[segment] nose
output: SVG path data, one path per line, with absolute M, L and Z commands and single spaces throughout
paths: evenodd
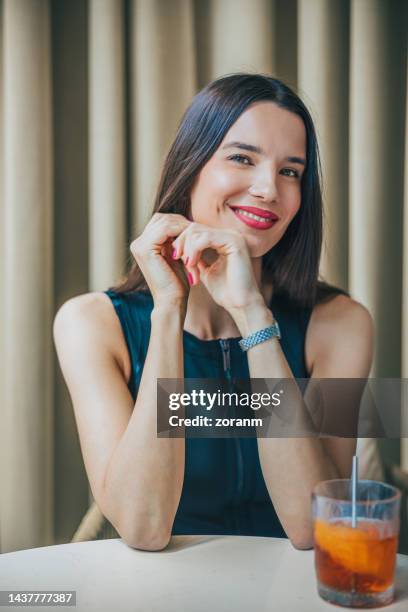
M 259 199 L 270 202 L 276 201 L 278 198 L 278 193 L 274 170 L 270 168 L 265 169 L 259 171 L 253 178 L 253 181 L 248 190 L 249 194 Z

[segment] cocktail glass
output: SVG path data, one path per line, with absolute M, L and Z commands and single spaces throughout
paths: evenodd
M 352 522 L 352 493 L 351 478 L 319 482 L 313 490 L 312 499 L 314 534 L 315 563 L 318 592 L 323 599 L 335 604 L 348 607 L 365 608 L 383 606 L 392 602 L 394 597 L 394 578 L 399 530 L 401 493 L 397 488 L 381 482 L 369 480 L 358 480 L 355 513 L 355 527 Z

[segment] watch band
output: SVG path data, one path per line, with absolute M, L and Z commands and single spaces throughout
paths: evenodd
M 243 351 L 247 351 L 248 349 L 269 339 L 275 337 L 279 339 L 281 338 L 280 329 L 276 320 L 273 324 L 254 333 L 239 341 L 239 345 Z

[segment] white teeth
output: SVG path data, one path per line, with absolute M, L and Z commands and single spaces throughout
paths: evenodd
M 264 218 L 248 212 L 238 208 L 234 210 L 240 211 L 238 212 L 243 215 L 258 221 L 268 223 L 272 221 L 274 219 L 270 218 Z

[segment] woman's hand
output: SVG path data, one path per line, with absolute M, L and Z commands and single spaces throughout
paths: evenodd
M 215 229 L 192 221 L 172 244 L 176 251 L 176 257 L 182 259 L 195 284 L 201 281 L 217 303 L 228 311 L 247 307 L 263 299 L 257 284 L 245 239 L 238 231 L 226 229 Z
M 168 305 L 173 303 L 182 305 L 186 305 L 189 291 L 189 287 L 183 263 L 172 258 L 172 240 L 182 233 L 192 223 L 180 214 L 162 213 L 155 213 L 146 226 L 141 235 L 131 243 L 130 249 L 142 272 L 152 294 L 155 305 L 162 304 Z

